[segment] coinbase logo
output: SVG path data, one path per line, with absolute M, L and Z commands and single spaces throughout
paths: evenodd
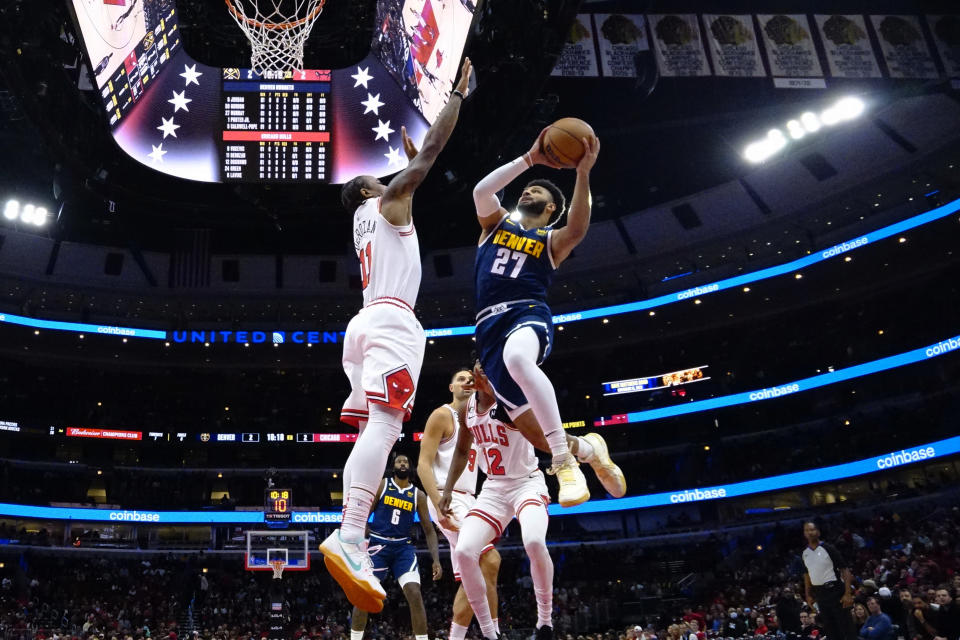
M 160 518 L 159 513 L 153 512 L 141 512 L 133 510 L 135 511 L 116 511 L 110 512 L 108 518 L 112 521 L 139 522 L 159 522 Z
M 283 344 L 285 341 L 285 336 L 283 332 L 278 331 L 274 331 L 272 334 L 273 344 Z
M 909 450 L 903 450 L 877 459 L 877 465 L 878 469 L 883 469 L 892 468 L 903 464 L 907 464 L 936 457 L 935 447 L 930 446 Z
M 697 489 L 688 490 L 676 493 L 670 495 L 669 499 L 671 503 L 681 503 L 721 498 L 725 498 L 727 495 L 726 489 L 721 488 L 703 490 Z

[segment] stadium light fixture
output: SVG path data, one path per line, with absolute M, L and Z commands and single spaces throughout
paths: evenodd
M 763 162 L 783 149 L 788 144 L 788 139 L 798 140 L 816 132 L 826 127 L 831 127 L 845 121 L 855 119 L 865 111 L 866 106 L 863 101 L 855 97 L 844 97 L 818 114 L 811 111 L 805 112 L 798 117 L 788 121 L 785 126 L 787 135 L 780 129 L 772 129 L 764 139 L 753 142 L 746 146 L 743 153 L 744 158 L 751 163 L 759 163 Z
M 7 201 L 4 210 L 4 217 L 9 220 L 14 220 L 18 217 L 20 208 L 20 204 L 16 199 L 12 199 Z
M 36 208 L 34 204 L 27 204 L 23 206 L 20 212 L 20 220 L 25 223 L 31 224 L 33 221 L 34 212 Z

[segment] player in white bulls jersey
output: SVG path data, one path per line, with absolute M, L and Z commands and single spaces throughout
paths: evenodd
M 425 335 L 413 312 L 421 277 L 419 248 L 412 218 L 412 198 L 453 131 L 472 71 L 470 60 L 465 58 L 457 86 L 424 138 L 422 149 L 417 154 L 404 129 L 401 136 L 411 162 L 386 186 L 373 176 L 360 176 L 346 183 L 340 195 L 345 208 L 354 215 L 353 241 L 361 266 L 364 308 L 349 322 L 344 340 L 343 366 L 352 390 L 341 412 L 341 420 L 356 426 L 361 431 L 343 470 L 343 524 L 320 545 L 326 566 L 354 606 L 374 614 L 382 610 L 385 593 L 373 572 L 364 530 L 390 452 L 412 407 L 425 347 Z
M 478 364 L 474 370 L 476 393 L 468 400 L 465 412 L 465 423 L 468 428 L 460 430 L 455 451 L 439 508 L 440 513 L 449 514 L 456 482 L 468 463 L 470 449 L 475 443 L 480 453 L 479 458 L 488 475 L 476 502 L 463 522 L 454 554 L 460 571 L 462 585 L 485 638 L 493 640 L 498 635 L 487 601 L 479 560 L 481 549 L 498 539 L 515 515 L 520 523 L 524 547 L 530 562 L 538 613 L 537 640 L 552 638 L 552 617 L 553 564 L 546 546 L 548 491 L 532 445 L 516 428 L 492 415 L 497 407 L 493 392 Z
M 418 465 L 418 475 L 429 498 L 428 507 L 431 516 L 449 542 L 455 580 L 461 580 L 455 553 L 461 526 L 466 515 L 476 502 L 477 472 L 477 449 L 471 447 L 466 468 L 454 484 L 451 505 L 452 515 L 442 514 L 437 508 L 442 498 L 442 493 L 453 458 L 461 425 L 459 414 L 473 394 L 473 372 L 463 369 L 454 374 L 449 386 L 452 396 L 451 402 L 435 409 L 427 420 L 420 446 Z M 487 599 L 493 620 L 496 626 L 498 605 L 496 586 L 500 563 L 499 554 L 491 543 L 481 550 L 479 565 L 485 581 Z M 455 595 L 449 640 L 464 640 L 473 614 L 462 584 Z

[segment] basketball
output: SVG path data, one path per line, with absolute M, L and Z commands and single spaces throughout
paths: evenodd
M 578 118 L 568 117 L 558 120 L 549 126 L 542 142 L 542 149 L 545 155 L 553 162 L 564 167 L 571 168 L 575 167 L 586 152 L 581 138 L 593 136 L 594 132 L 591 126 L 586 122 Z

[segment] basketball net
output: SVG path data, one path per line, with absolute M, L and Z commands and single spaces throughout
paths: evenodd
M 273 567 L 273 579 L 281 579 L 284 568 L 287 563 L 283 560 L 272 560 L 268 563 Z
M 251 43 L 251 69 L 263 76 L 269 76 L 268 72 L 280 72 L 302 70 L 304 45 L 309 36 L 316 19 L 323 10 L 326 0 L 225 0 L 230 13 Z

